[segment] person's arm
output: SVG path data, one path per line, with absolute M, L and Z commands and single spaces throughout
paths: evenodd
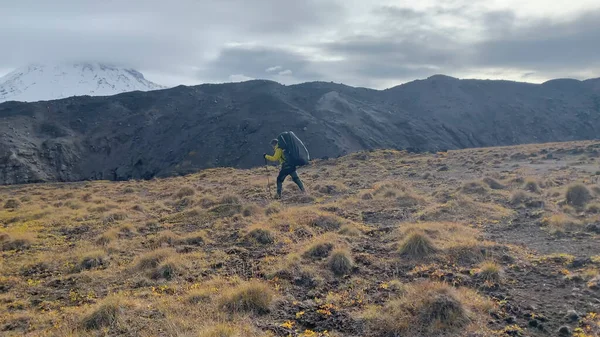
M 275 162 L 275 161 L 279 161 L 282 157 L 283 151 L 278 147 L 277 147 L 273 156 L 268 155 L 264 155 L 267 160 Z

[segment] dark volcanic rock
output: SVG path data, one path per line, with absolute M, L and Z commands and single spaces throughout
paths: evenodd
M 443 76 L 435 76 L 381 91 L 351 87 L 340 84 L 317 82 L 288 86 L 261 80 L 216 85 L 180 86 L 165 90 L 126 93 L 108 97 L 79 97 L 32 103 L 7 102 L 0 105 L 0 184 L 52 181 L 69 181 L 93 179 L 123 180 L 132 178 L 140 179 L 189 173 L 204 168 L 227 166 L 245 168 L 263 164 L 262 153 L 270 151 L 269 141 L 282 131 L 291 130 L 304 140 L 313 158 L 334 158 L 355 151 L 382 148 L 408 149 L 412 152 L 526 143 L 591 139 L 600 134 L 600 93 L 593 81 L 550 82 L 540 85 L 502 81 L 461 80 Z

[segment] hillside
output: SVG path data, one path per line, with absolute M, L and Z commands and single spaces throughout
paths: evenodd
M 119 180 L 160 177 L 192 172 L 199 169 L 225 166 L 247 168 L 262 164 L 262 154 L 271 150 L 268 142 L 281 131 L 293 130 L 305 141 L 313 158 L 333 158 L 356 151 L 380 148 L 407 149 L 411 151 L 432 151 L 473 147 L 593 139 L 600 134 L 600 80 L 556 80 L 539 85 L 501 81 L 461 80 L 443 76 L 435 76 L 382 91 L 318 82 L 287 86 L 267 81 L 204 85 L 146 92 L 133 92 L 107 97 L 81 97 L 34 103 L 8 102 L 0 105 L 0 181 L 4 184 L 49 181 L 74 181 L 92 179 Z
M 143 75 L 134 69 L 124 68 L 97 63 L 80 63 L 78 64 L 32 64 L 15 70 L 0 78 L 0 103 L 6 101 L 16 101 L 31 102 L 58 99 L 74 96 L 88 95 L 93 96 L 105 96 L 138 90 L 143 91 L 163 89 L 164 87 L 156 84 L 145 79 Z
M 221 337 L 284 336 L 304 337 L 447 336 L 596 336 L 600 335 L 600 141 L 576 142 L 458 150 L 435 154 L 419 154 L 390 150 L 357 153 L 335 159 L 318 160 L 299 171 L 310 194 L 301 195 L 290 180 L 284 185 L 284 200 L 271 200 L 265 168 L 244 170 L 229 168 L 210 169 L 182 177 L 121 182 L 106 181 L 0 186 L 0 334 L 6 336 L 179 336 Z M 268 171 L 271 183 L 277 171 L 271 166 Z

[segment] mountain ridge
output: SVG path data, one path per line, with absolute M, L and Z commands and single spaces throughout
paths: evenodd
M 448 80 L 444 77 L 433 77 L 382 90 L 359 88 L 328 82 L 315 82 L 286 86 L 273 81 L 257 80 L 235 83 L 180 86 L 164 90 L 129 92 L 107 97 L 84 96 L 37 103 L 11 102 L 0 104 L 0 181 L 4 184 L 49 181 L 71 181 L 93 179 L 125 180 L 184 174 L 205 168 L 228 166 L 246 168 L 263 164 L 262 153 L 271 151 L 268 141 L 283 130 L 293 130 L 305 141 L 313 158 L 331 158 L 358 151 L 383 148 L 404 149 L 411 151 L 434 151 L 475 147 L 593 139 L 600 133 L 600 88 L 595 81 L 581 81 L 576 84 L 547 85 L 485 80 Z

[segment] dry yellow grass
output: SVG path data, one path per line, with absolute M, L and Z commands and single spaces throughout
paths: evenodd
M 561 233 L 574 230 L 580 229 L 582 225 L 581 221 L 578 220 L 567 214 L 563 213 L 557 213 L 550 216 L 545 217 L 541 220 L 541 224 L 547 228 L 551 233 Z
M 139 270 L 146 270 L 158 267 L 160 263 L 168 258 L 173 256 L 175 254 L 173 250 L 169 249 L 159 249 L 144 254 L 136 258 L 134 262 L 135 267 Z
M 448 201 L 438 205 L 433 205 L 426 208 L 417 215 L 421 220 L 428 221 L 458 221 L 467 222 L 478 221 L 501 220 L 513 214 L 514 212 L 498 204 L 483 203 L 476 201 L 465 195 L 452 196 Z
M 412 334 L 411 327 L 421 329 L 427 334 L 485 333 L 490 303 L 473 291 L 415 284 L 413 269 L 426 270 L 418 276 L 437 279 L 453 274 L 456 284 L 481 285 L 477 278 L 506 287 L 509 280 L 502 279 L 502 267 L 484 261 L 506 254 L 535 259 L 527 255 L 482 239 L 481 231 L 507 224 L 524 211 L 507 209 L 512 192 L 523 189 L 526 179 L 510 182 L 516 177 L 533 176 L 532 170 L 522 167 L 510 172 L 487 171 L 491 163 L 514 148 L 453 151 L 439 155 L 386 151 L 367 153 L 364 160 L 353 156 L 319 162 L 300 169 L 300 174 L 314 198 L 302 198 L 291 182 L 286 182 L 284 200 L 269 200 L 264 168 L 248 170 L 212 169 L 186 176 L 146 181 L 112 182 L 102 181 L 67 184 L 42 184 L 0 188 L 1 206 L 12 200 L 8 208 L 0 207 L 0 293 L 0 325 L 9 335 L 56 336 L 116 335 L 131 336 L 269 336 L 265 327 L 275 327 L 300 336 L 325 336 L 323 325 L 341 323 L 350 327 L 363 324 L 355 317 L 375 301 L 389 300 L 387 304 L 376 308 L 378 314 L 364 330 L 345 333 L 327 331 L 330 336 L 351 334 L 382 335 L 382 327 L 394 333 Z M 559 170 L 539 174 L 544 188 L 534 199 L 545 204 L 538 211 L 549 218 L 545 226 L 569 228 L 564 219 L 592 223 L 598 220 L 594 202 L 588 202 L 585 209 L 560 203 L 567 185 L 584 179 Z M 593 287 L 597 287 L 597 269 L 572 270 Z M 459 278 L 472 270 L 471 284 Z M 411 256 L 427 256 L 421 262 L 407 257 Z M 464 170 L 464 164 L 481 170 Z M 467 161 L 485 163 L 475 167 Z M 447 323 L 447 317 L 455 317 L 454 323 Z
M 424 222 L 404 225 L 401 230 L 401 234 L 400 253 L 409 254 L 405 256 L 427 257 L 435 253 L 437 258 L 444 259 L 454 263 L 462 261 L 480 261 L 485 257 L 481 251 L 493 246 L 493 243 L 482 239 L 478 230 L 458 223 L 446 222 Z
M 464 335 L 468 332 L 481 331 L 489 311 L 494 310 L 494 303 L 486 299 L 469 289 L 463 288 L 456 290 L 445 284 L 428 281 L 404 286 L 403 292 L 399 298 L 391 300 L 382 307 L 372 307 L 365 316 L 372 329 L 384 335 L 432 336 L 447 335 Z
M 255 226 L 251 227 L 245 237 L 246 242 L 259 244 L 264 245 L 269 245 L 274 243 L 276 239 L 274 234 L 269 228 L 265 227 L 258 225 L 260 226 Z
M 461 190 L 462 192 L 468 194 L 478 194 L 482 195 L 488 193 L 488 189 L 487 187 L 483 182 L 479 181 L 470 181 L 462 185 Z
M 29 248 L 35 241 L 35 236 L 33 233 L 25 232 L 10 233 L 4 232 L 0 232 L 0 250 L 6 251 L 13 250 L 24 250 Z
M 414 259 L 421 259 L 433 254 L 437 251 L 431 240 L 425 233 L 419 232 L 412 232 L 405 238 L 400 247 L 399 252 L 402 256 Z
M 495 283 L 499 283 L 503 281 L 504 273 L 502 267 L 497 263 L 493 261 L 484 261 L 479 267 L 476 272 L 477 277 L 481 278 L 485 282 Z
M 338 241 L 334 235 L 329 234 L 320 237 L 314 240 L 310 243 L 306 245 L 302 245 L 304 249 L 303 256 L 313 259 L 320 259 L 327 258 L 335 248 Z
M 243 283 L 235 288 L 226 290 L 219 300 L 220 305 L 229 311 L 234 313 L 241 312 L 247 312 L 259 314 L 264 314 L 269 312 L 271 303 L 275 296 L 274 292 L 268 284 L 258 281 L 252 281 Z

